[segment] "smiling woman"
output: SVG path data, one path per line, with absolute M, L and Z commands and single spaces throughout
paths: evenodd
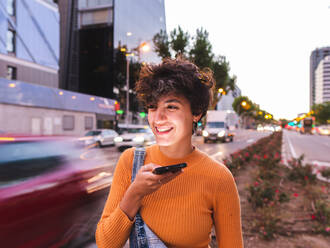
M 164 60 L 160 65 L 151 66 L 147 65 L 142 68 L 139 80 L 136 85 L 136 91 L 139 98 L 148 110 L 148 118 L 149 124 L 156 138 L 157 144 L 146 148 L 146 154 L 144 164 L 137 174 L 135 180 L 131 183 L 134 148 L 126 150 L 119 159 L 108 199 L 96 232 L 96 239 L 98 247 L 123 247 L 131 232 L 136 233 L 135 222 L 140 222 L 141 217 L 146 225 L 145 232 L 147 237 L 150 228 L 167 247 L 208 247 L 212 225 L 215 227 L 219 248 L 239 248 L 243 246 L 242 238 L 239 199 L 236 186 L 231 173 L 224 165 L 218 163 L 192 145 L 192 135 L 198 121 L 206 114 L 211 98 L 214 81 L 211 70 L 201 70 L 194 64 L 181 58 Z M 182 163 L 186 164 L 184 171 L 170 172 L 161 175 L 154 173 L 155 168 Z M 135 243 L 134 238 L 130 240 L 130 247 L 142 247 Z

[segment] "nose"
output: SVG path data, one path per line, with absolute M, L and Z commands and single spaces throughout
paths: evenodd
M 156 123 L 159 122 L 166 120 L 166 116 L 164 108 L 157 108 L 155 111 L 154 116 L 154 120 Z

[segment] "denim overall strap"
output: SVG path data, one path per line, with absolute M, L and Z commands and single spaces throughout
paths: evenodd
M 130 248 L 166 248 L 165 244 L 159 239 L 157 235 L 153 233 L 153 232 L 144 222 L 139 212 L 135 215 L 135 222 L 132 228 L 130 235 L 130 241 L 129 239 Z M 132 177 L 131 181 L 133 182 L 140 167 L 144 164 L 145 152 L 145 147 L 140 147 L 135 149 L 133 163 L 132 173 Z
M 130 234 L 130 248 L 149 248 L 146 233 L 144 227 L 144 222 L 139 213 L 140 212 L 138 212 L 135 217 L 135 222 L 132 228 L 132 230 Z M 133 182 L 139 169 L 143 164 L 144 162 L 145 152 L 145 148 L 143 147 L 137 147 L 136 149 L 135 147 L 134 155 L 132 173 L 131 182 Z

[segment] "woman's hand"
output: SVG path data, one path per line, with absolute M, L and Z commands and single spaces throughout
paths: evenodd
M 133 191 L 135 191 L 137 195 L 141 196 L 142 198 L 147 195 L 152 193 L 157 190 L 163 185 L 167 183 L 172 180 L 180 174 L 182 173 L 182 171 L 176 172 L 175 173 L 169 172 L 166 173 L 161 175 L 157 175 L 152 172 L 155 168 L 159 167 L 161 166 L 157 165 L 151 163 L 141 167 L 134 181 L 131 186 Z
M 150 163 L 141 167 L 134 181 L 129 187 L 125 193 L 119 205 L 122 211 L 127 215 L 129 219 L 133 220 L 141 205 L 141 200 L 142 202 L 143 197 L 156 191 L 163 185 L 174 179 L 177 176 L 183 172 L 181 171 L 174 173 L 170 172 L 160 175 L 155 175 L 152 171 L 156 168 L 161 166 Z

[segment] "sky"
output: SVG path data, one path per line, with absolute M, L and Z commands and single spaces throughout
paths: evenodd
M 292 119 L 300 113 L 305 113 L 309 111 L 309 60 L 311 52 L 317 48 L 330 46 L 330 0 L 202 0 L 165 0 L 166 27 L 168 33 L 180 25 L 183 30 L 189 32 L 192 36 L 196 34 L 196 29 L 202 27 L 208 31 L 214 55 L 225 55 L 231 67 L 230 74 L 237 76 L 237 84 L 244 96 L 248 96 L 254 103 L 259 104 L 260 108 L 273 114 L 275 119 L 283 118 Z

